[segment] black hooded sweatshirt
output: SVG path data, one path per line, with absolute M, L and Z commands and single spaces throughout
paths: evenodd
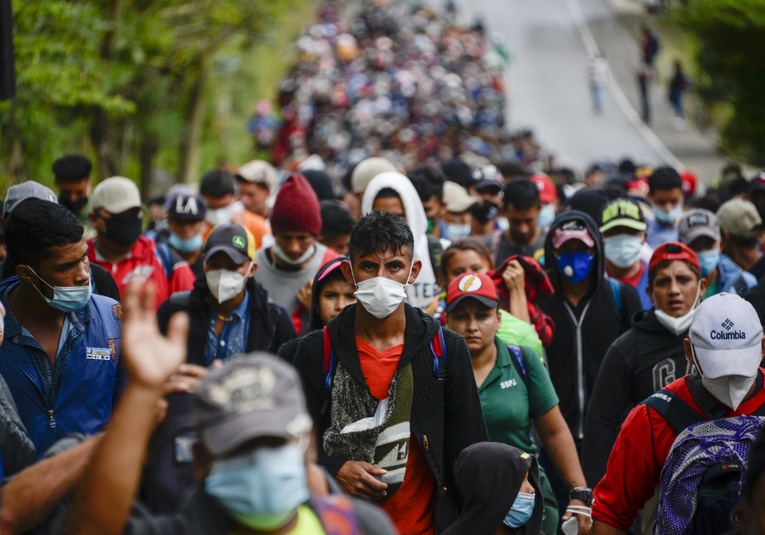
M 621 426 L 629 411 L 651 395 L 673 381 L 693 371 L 693 367 L 685 358 L 683 340 L 687 333 L 676 335 L 665 328 L 656 318 L 654 309 L 637 314 L 633 320 L 633 327 L 614 342 L 606 354 L 590 400 L 585 425 L 585 437 L 582 455 L 582 464 L 587 482 L 594 487 L 605 474 L 608 458 Z
M 597 375 L 606 352 L 612 343 L 630 327 L 630 318 L 642 308 L 639 298 L 634 289 L 618 282 L 621 307 L 617 309 L 614 293 L 605 275 L 605 264 L 601 237 L 598 229 L 591 217 L 582 212 L 570 211 L 558 216 L 551 226 L 545 242 L 545 266 L 555 289 L 555 294 L 539 303 L 539 308 L 553 319 L 556 329 L 552 342 L 545 348 L 550 376 L 560 400 L 559 406 L 579 448 L 584 435 L 584 421 L 587 404 L 594 387 Z M 594 262 L 590 276 L 593 281 L 592 289 L 574 308 L 563 294 L 561 280 L 563 276 L 556 267 L 552 239 L 555 229 L 572 220 L 578 220 L 584 223 L 595 243 Z
M 456 485 L 464 500 L 463 509 L 459 519 L 451 527 L 444 531 L 442 535 L 494 535 L 510 510 L 521 488 L 524 478 L 527 472 L 529 482 L 535 491 L 534 507 L 532 515 L 528 522 L 519 528 L 510 530 L 512 534 L 527 535 L 538 535 L 541 529 L 544 506 L 544 502 L 538 472 L 537 462 L 534 456 L 508 445 L 490 442 L 481 442 L 465 448 L 460 455 L 454 467 Z

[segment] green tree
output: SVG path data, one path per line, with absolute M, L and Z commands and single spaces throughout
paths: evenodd
M 762 61 L 765 56 L 765 3 L 761 0 L 691 0 L 686 7 L 679 9 L 676 13 L 676 21 L 697 40 L 697 61 L 699 70 L 696 91 L 706 106 L 713 106 L 722 104 L 730 106 L 731 115 L 721 132 L 723 146 L 738 157 L 757 165 L 765 165 L 765 106 L 762 99 L 765 94 L 765 72 Z

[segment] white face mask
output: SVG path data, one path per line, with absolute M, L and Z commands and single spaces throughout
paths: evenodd
M 606 257 L 611 263 L 620 268 L 625 269 L 633 266 L 640 256 L 642 245 L 642 241 L 641 237 L 627 234 L 621 234 L 604 238 L 604 253 Z
M 207 209 L 205 219 L 210 225 L 215 226 L 224 223 L 231 222 L 234 214 L 234 204 L 217 209 Z
M 383 319 L 389 316 L 396 310 L 406 297 L 406 290 L 407 284 L 402 284 L 396 281 L 383 277 L 375 277 L 356 284 L 355 277 L 352 270 L 353 281 L 357 289 L 354 294 L 361 305 L 368 312 L 379 319 Z M 413 262 L 412 263 L 407 280 L 411 277 Z
M 446 223 L 447 231 L 451 239 L 457 239 L 462 238 L 469 237 L 471 233 L 471 226 L 469 223 L 465 224 L 451 223 Z
M 695 309 L 698 303 L 700 292 L 700 283 L 698 284 L 696 296 L 689 312 L 682 316 L 678 317 L 671 316 L 658 308 L 655 308 L 655 317 L 665 328 L 677 336 L 688 330 L 693 319 Z
M 251 262 L 246 275 L 243 275 L 237 272 L 222 269 L 207 271 L 205 273 L 206 282 L 211 293 L 220 304 L 236 297 L 243 289 L 253 264 Z
M 298 258 L 294 260 L 287 256 L 285 252 L 281 248 L 277 243 L 272 248 L 272 253 L 285 263 L 291 266 L 296 266 L 302 264 L 311 258 L 315 252 L 316 247 L 314 243 Z
M 710 379 L 701 375 L 702 385 L 719 401 L 731 409 L 736 410 L 748 393 L 756 378 L 756 374 L 754 377 L 734 376 L 725 376 L 715 379 Z

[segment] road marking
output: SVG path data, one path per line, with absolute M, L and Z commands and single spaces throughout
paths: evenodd
M 627 118 L 635 127 L 648 144 L 664 159 L 665 163 L 674 167 L 679 171 L 688 168 L 680 159 L 676 157 L 652 129 L 643 122 L 639 114 L 631 104 L 614 76 L 610 76 L 608 87 L 610 93 Z M 566 0 L 569 11 L 574 21 L 589 57 L 593 55 L 600 50 L 584 16 L 579 0 Z

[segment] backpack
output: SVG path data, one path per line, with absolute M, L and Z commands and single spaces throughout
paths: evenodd
M 674 393 L 663 388 L 643 402 L 658 411 L 679 434 L 672 446 L 662 470 L 655 533 L 675 535 L 718 535 L 734 528 L 733 512 L 742 494 L 747 461 L 751 447 L 760 429 L 765 427 L 765 404 L 751 416 L 723 417 L 727 409 L 708 393 L 697 376 L 686 376 L 686 381 L 693 398 L 706 415 L 702 416 Z
M 325 414 L 328 407 L 332 381 L 332 372 L 335 367 L 335 353 L 332 341 L 329 335 L 327 326 L 323 326 L 323 364 L 324 384 L 326 395 L 324 402 L 321 409 L 321 414 Z M 446 352 L 442 326 L 439 325 L 438 331 L 430 343 L 430 347 L 433 360 L 433 372 L 435 377 L 443 384 L 446 379 Z
M 624 288 L 625 284 L 613 278 L 606 276 L 605 278 L 608 282 L 612 295 L 622 326 L 626 331 L 631 325 L 631 323 L 627 317 L 627 311 L 623 304 L 624 301 L 623 296 Z
M 518 346 L 507 345 L 507 348 L 512 357 L 511 360 L 516 369 L 523 379 L 524 382 L 527 387 L 529 386 L 529 380 L 524 360 L 522 349 Z
M 174 266 L 179 263 L 184 261 L 182 257 L 165 243 L 156 243 L 156 254 L 162 265 L 169 284 L 172 277 Z
M 352 502 L 346 497 L 342 495 L 328 495 L 324 496 L 314 495 L 310 498 L 309 504 L 318 517 L 326 535 L 363 535 L 363 531 L 354 510 Z

